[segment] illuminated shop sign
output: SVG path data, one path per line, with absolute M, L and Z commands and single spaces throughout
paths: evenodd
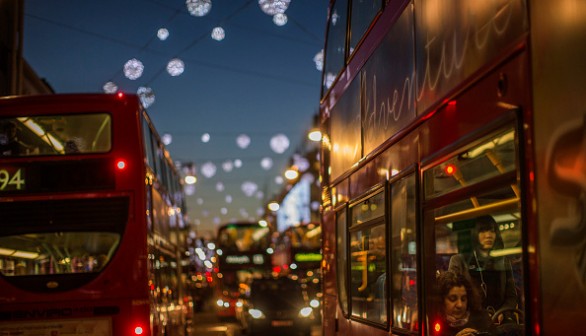
M 248 256 L 244 255 L 239 256 L 235 255 L 230 255 L 226 257 L 226 263 L 231 264 L 246 264 L 250 263 L 250 259 Z
M 226 256 L 225 260 L 227 264 L 236 264 L 240 265 L 253 263 L 254 264 L 260 265 L 264 264 L 265 260 L 264 256 L 261 254 L 254 254 L 256 255 L 252 255 L 252 259 L 251 261 L 251 256 L 245 255 L 230 255 Z
M 300 262 L 310 262 L 321 261 L 322 257 L 322 255 L 318 253 L 299 253 L 294 255 L 296 256 L 294 257 L 295 261 Z

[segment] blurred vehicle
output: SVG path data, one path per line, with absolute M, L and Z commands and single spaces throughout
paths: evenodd
M 270 272 L 271 266 L 267 250 L 270 244 L 270 229 L 256 222 L 230 222 L 222 225 L 218 229 L 216 245 L 217 265 L 215 292 L 216 300 L 216 315 L 223 320 L 232 320 L 236 318 L 236 304 L 239 299 L 242 285 L 254 277 L 261 277 Z
M 311 327 L 315 322 L 316 316 L 305 295 L 299 283 L 295 280 L 285 277 L 278 278 L 267 278 L 253 279 L 248 290 L 241 301 L 242 307 L 238 310 L 243 313 L 238 314 L 244 330 L 250 335 L 286 333 L 293 334 L 310 335 Z

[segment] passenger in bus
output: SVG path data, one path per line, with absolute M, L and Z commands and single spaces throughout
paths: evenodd
M 440 324 L 435 326 L 435 330 L 439 331 L 439 335 L 448 336 L 496 335 L 496 327 L 492 322 L 486 310 L 481 308 L 479 294 L 464 275 L 449 271 L 440 274 L 437 279 L 437 296 L 440 315 Z
M 491 315 L 503 308 L 510 308 L 511 310 L 497 317 L 499 323 L 515 322 L 512 309 L 517 308 L 518 298 L 510 260 L 504 256 L 495 257 L 492 252 L 503 249 L 504 245 L 497 223 L 492 216 L 486 215 L 475 218 L 475 227 L 472 231 L 470 248 L 466 249 L 468 252 L 455 255 L 451 257 L 448 270 L 462 274 L 480 290 L 482 297 L 482 305 Z
M 1 125 L 0 126 L 0 156 L 16 156 L 24 154 L 28 151 L 29 147 L 23 143 L 18 139 L 17 132 L 17 127 L 15 123 L 11 121 L 8 121 Z

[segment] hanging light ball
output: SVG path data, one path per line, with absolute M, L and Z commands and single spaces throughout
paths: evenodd
M 162 139 L 163 144 L 166 146 L 170 145 L 172 142 L 172 135 L 168 133 L 164 133 L 166 134 L 163 134 Z
M 127 61 L 124 66 L 124 73 L 127 78 L 133 80 L 135 80 L 142 76 L 144 68 L 144 66 L 142 62 L 134 58 Z
M 279 26 L 283 26 L 287 23 L 288 19 L 286 14 L 282 13 L 278 13 L 273 16 L 273 21 L 275 25 Z
M 222 41 L 225 37 L 225 32 L 223 28 L 219 27 L 215 27 L 212 31 L 211 35 L 212 39 L 216 40 L 217 41 Z
M 187 9 L 191 15 L 198 17 L 201 17 L 206 15 L 210 12 L 212 5 L 211 0 L 186 0 L 186 5 Z
M 290 0 L 259 0 L 258 2 L 261 9 L 265 14 L 272 16 L 279 13 L 284 13 L 287 9 L 290 3 Z
M 236 139 L 236 142 L 239 148 L 245 149 L 246 148 L 250 145 L 251 141 L 250 137 L 244 134 L 240 134 Z
M 110 81 L 103 85 L 103 90 L 105 93 L 112 94 L 117 92 L 118 88 L 118 87 L 114 82 Z
M 266 157 L 262 159 L 260 163 L 261 167 L 265 170 L 268 170 L 272 168 L 273 164 L 273 160 L 269 157 Z
M 275 179 L 275 183 L 279 185 L 283 184 L 284 180 L 282 176 L 276 176 Z
M 253 196 L 258 189 L 258 185 L 255 183 L 250 181 L 246 181 L 242 183 L 241 188 L 241 189 L 246 196 L 249 197 Z
M 290 144 L 289 140 L 287 136 L 283 134 L 278 134 L 271 138 L 270 142 L 270 146 L 273 151 L 279 154 L 281 154 L 287 150 Z
M 204 133 L 201 138 L 201 140 L 203 143 L 207 143 L 209 142 L 211 137 L 209 133 Z
M 237 168 L 241 168 L 243 164 L 242 161 L 243 160 L 237 159 L 235 160 L 234 161 L 234 166 Z
M 207 162 L 202 165 L 201 170 L 202 174 L 207 178 L 209 178 L 213 177 L 216 173 L 216 165 L 211 162 Z
M 231 195 L 226 195 L 225 198 L 226 203 L 230 204 L 231 202 L 232 204 L 233 199 Z
M 313 60 L 318 71 L 322 71 L 323 69 L 324 54 L 324 50 L 322 49 L 314 56 Z
M 233 162 L 230 160 L 228 160 L 222 163 L 222 167 L 225 172 L 231 172 L 233 170 L 234 166 Z
M 223 192 L 225 189 L 225 185 L 221 182 L 217 182 L 215 187 L 217 192 Z
M 170 60 L 167 66 L 167 72 L 172 76 L 177 76 L 181 75 L 184 71 L 184 62 L 177 58 L 173 58 L 175 59 Z
M 145 109 L 151 106 L 155 101 L 155 95 L 153 90 L 149 87 L 142 87 L 142 86 L 138 88 L 137 93 L 141 102 Z
M 159 40 L 163 41 L 167 39 L 169 35 L 169 31 L 165 28 L 160 28 L 157 33 L 157 38 L 158 36 Z

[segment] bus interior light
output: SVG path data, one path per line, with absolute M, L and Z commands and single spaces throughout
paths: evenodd
M 134 329 L 134 334 L 137 335 L 142 335 L 143 333 L 143 328 L 139 326 L 136 326 Z

